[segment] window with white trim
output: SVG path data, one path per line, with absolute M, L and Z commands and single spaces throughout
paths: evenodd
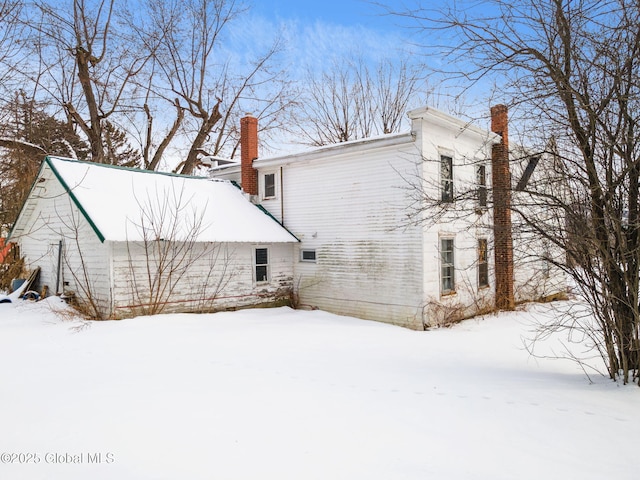
M 479 165 L 477 172 L 478 179 L 477 194 L 478 205 L 481 207 L 487 207 L 487 198 L 486 165 Z
M 263 176 L 263 198 L 265 199 L 276 198 L 276 173 L 268 173 Z
M 300 261 L 305 262 L 311 262 L 315 263 L 316 261 L 316 250 L 314 249 L 303 249 L 302 251 L 301 249 Z
M 453 158 L 449 155 L 440 155 L 440 167 L 441 189 L 441 201 L 449 203 L 454 201 L 453 192 Z
M 441 294 L 447 294 L 455 292 L 455 279 L 454 256 L 454 238 L 440 238 L 440 252 L 441 274 Z
M 254 255 L 254 261 L 255 281 L 259 283 L 269 282 L 269 257 L 267 248 L 255 248 Z

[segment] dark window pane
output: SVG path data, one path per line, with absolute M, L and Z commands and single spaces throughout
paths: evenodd
M 266 174 L 264 178 L 264 184 L 265 192 L 264 194 L 265 198 L 271 197 L 275 197 L 275 174 Z
M 268 281 L 268 248 L 255 248 L 255 270 L 256 282 L 263 282 Z
M 267 273 L 267 266 L 265 265 L 257 265 L 256 268 L 256 281 L 259 282 L 263 282 L 268 280 Z
M 478 239 L 478 281 L 479 287 L 485 287 L 489 285 L 488 267 L 487 248 L 487 239 Z
M 315 250 L 303 250 L 302 253 L 302 260 L 311 261 L 315 261 L 316 259 L 316 254 Z
M 268 264 L 268 249 L 266 248 L 258 248 L 255 250 L 256 260 L 256 265 L 264 265 Z
M 487 198 L 486 175 L 486 166 L 482 165 L 478 167 L 478 201 L 479 205 L 483 207 L 487 205 Z
M 482 263 L 486 263 L 487 261 L 487 240 L 485 239 L 479 239 L 478 242 L 478 252 L 479 262 Z
M 441 198 L 443 202 L 453 202 L 453 168 L 452 157 L 448 156 L 441 156 L 440 160 L 441 166 Z

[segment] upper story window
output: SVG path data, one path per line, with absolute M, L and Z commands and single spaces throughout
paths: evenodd
M 263 180 L 263 198 L 267 199 L 276 197 L 276 177 L 275 173 L 269 173 L 264 175 Z
M 454 198 L 453 187 L 453 160 L 452 156 L 446 155 L 440 155 L 440 167 L 441 189 L 441 202 L 453 202 Z
M 478 205 L 482 207 L 487 207 L 487 186 L 486 169 L 486 165 L 479 165 L 477 173 L 477 185 L 478 183 L 477 191 L 477 195 Z

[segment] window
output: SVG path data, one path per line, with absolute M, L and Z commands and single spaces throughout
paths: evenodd
M 316 262 L 316 251 L 314 250 L 310 250 L 306 249 L 308 250 L 301 250 L 301 261 L 304 262 Z
M 542 258 L 542 273 L 544 278 L 549 278 L 551 274 L 552 261 L 551 258 L 551 249 L 550 242 L 546 239 L 542 239 L 542 251 L 543 249 Z
M 264 174 L 264 198 L 273 198 L 276 196 L 275 173 Z
M 478 202 L 479 206 L 483 207 L 487 207 L 487 194 L 486 171 L 486 166 L 481 164 L 478 168 L 478 180 L 477 178 L 478 186 L 477 192 Z
M 454 240 L 451 238 L 442 238 L 440 242 L 441 270 L 441 292 L 445 294 L 454 292 L 455 288 L 454 267 Z
M 478 284 L 479 288 L 485 287 L 489 286 L 488 263 L 488 244 L 486 239 L 478 239 Z
M 453 202 L 453 161 L 451 156 L 441 155 L 440 159 L 441 169 L 441 198 L 442 202 Z
M 266 282 L 269 280 L 268 275 L 268 248 L 255 248 L 255 278 L 256 282 Z

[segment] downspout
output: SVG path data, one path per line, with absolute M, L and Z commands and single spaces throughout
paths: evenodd
M 280 197 L 281 219 L 281 223 L 284 227 L 285 225 L 285 213 L 284 209 L 283 186 L 283 168 L 281 165 L 280 170 Z
M 63 243 L 61 239 L 58 244 L 58 253 L 57 264 L 56 279 L 56 283 L 55 294 L 58 295 L 62 293 L 60 288 L 63 283 L 62 272 L 62 255 Z

